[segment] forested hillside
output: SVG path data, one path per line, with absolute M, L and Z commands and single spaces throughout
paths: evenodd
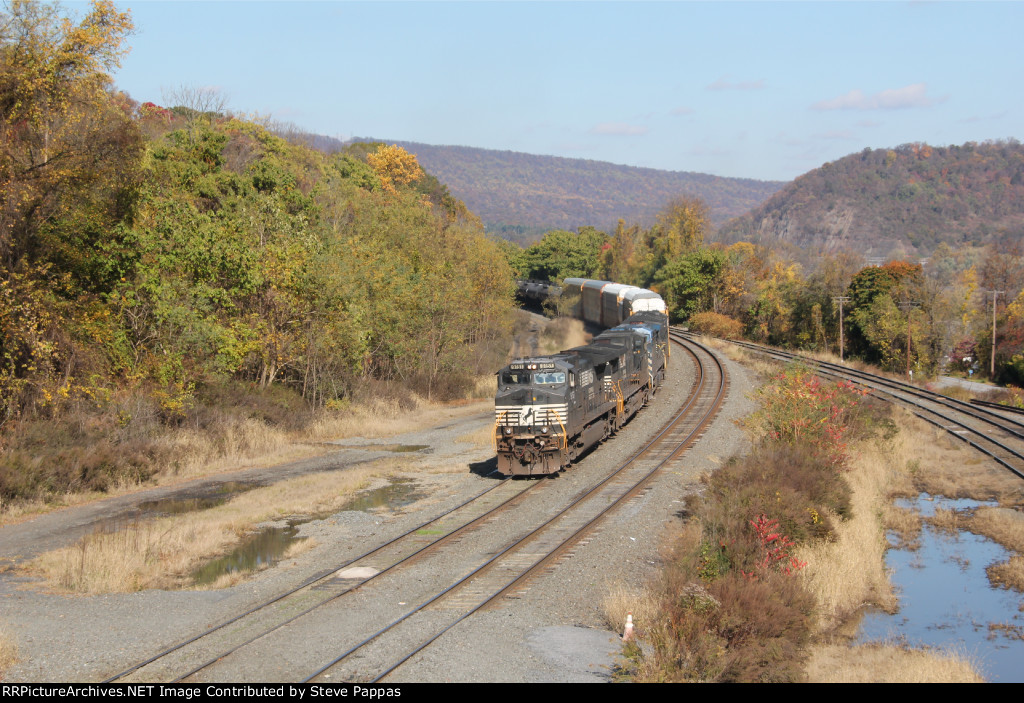
M 961 146 L 934 147 L 923 144 L 908 144 L 893 149 L 865 150 L 820 167 L 798 178 L 752 212 L 721 227 L 718 239 L 724 242 L 746 241 L 769 244 L 784 242 L 818 252 L 849 248 L 874 258 L 926 257 L 941 243 L 979 247 L 1004 237 L 1024 238 L 1024 146 L 1013 140 L 1002 142 L 968 143 Z
M 1007 234 L 984 247 L 937 245 L 926 265 L 897 259 L 873 266 L 861 252 L 844 249 L 833 253 L 741 241 L 728 244 L 706 241 L 711 230 L 705 204 L 695 199 L 676 199 L 664 208 L 650 228 L 621 223 L 611 235 L 584 226 L 577 233 L 559 230 L 548 232 L 539 242 L 513 253 L 512 264 L 523 277 L 557 279 L 573 276 L 610 280 L 654 289 L 664 297 L 672 320 L 686 322 L 693 329 L 722 337 L 741 337 L 797 349 L 839 352 L 841 313 L 844 317 L 843 353 L 903 374 L 909 365 L 919 379 L 949 370 L 991 377 L 1002 383 L 1024 384 L 1024 247 L 1019 237 Z M 993 296 L 997 331 L 993 350 Z
M 0 388 L 0 505 L 16 497 L 58 493 L 144 478 L 167 464 L 168 444 L 160 439 L 162 428 L 226 426 L 236 404 L 243 419 L 294 424 L 317 408 L 342 408 L 391 381 L 431 397 L 457 397 L 473 384 L 478 371 L 492 371 L 495 340 L 505 332 L 512 307 L 512 275 L 499 246 L 485 235 L 481 224 L 403 149 L 379 144 L 358 144 L 330 155 L 273 135 L 258 124 L 188 105 L 138 104 L 117 90 L 108 75 L 126 49 L 132 19 L 100 0 L 79 23 L 64 19 L 56 5 L 14 2 L 0 20 Z
M 515 241 L 527 241 L 550 229 L 569 229 L 587 225 L 610 233 L 620 218 L 644 226 L 652 226 L 658 213 L 673 197 L 701 198 L 708 206 L 711 223 L 715 225 L 743 214 L 760 204 L 784 185 L 780 182 L 718 177 L 706 174 L 639 168 L 583 159 L 574 159 L 456 146 L 438 146 L 398 141 L 398 145 L 415 154 L 424 167 L 449 186 L 452 192 L 483 220 L 488 229 Z

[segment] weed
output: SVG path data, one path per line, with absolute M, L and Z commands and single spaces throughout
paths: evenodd
M 902 645 L 871 644 L 852 647 L 843 644 L 815 647 L 808 665 L 809 681 L 817 683 L 981 683 L 985 681 L 978 672 L 980 667 L 974 659 L 960 652 L 925 649 L 911 649 Z

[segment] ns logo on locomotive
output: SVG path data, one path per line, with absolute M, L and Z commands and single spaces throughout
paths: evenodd
M 499 371 L 495 408 L 495 440 L 499 471 L 508 476 L 552 475 L 569 466 L 577 457 L 618 430 L 646 404 L 662 384 L 669 355 L 668 321 L 665 304 L 657 292 L 605 281 L 571 278 L 564 281 L 561 293 L 579 300 L 573 306 L 573 316 L 608 329 L 587 344 L 544 357 L 518 359 Z

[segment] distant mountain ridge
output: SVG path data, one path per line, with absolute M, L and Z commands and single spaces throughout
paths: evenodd
M 755 210 L 722 226 L 716 236 L 723 242 L 748 241 L 765 244 L 787 242 L 805 250 L 821 252 L 849 249 L 865 253 L 865 257 L 884 259 L 928 256 L 941 242 L 953 246 L 982 246 L 1001 239 L 1024 240 L 1024 145 L 1012 140 L 937 147 L 919 143 L 902 145 L 893 149 L 867 149 L 824 165 L 797 178 Z
M 781 182 L 721 177 L 705 174 L 632 167 L 605 162 L 458 146 L 437 146 L 404 141 L 359 138 L 353 141 L 383 141 L 401 146 L 415 155 L 423 167 L 443 183 L 494 231 L 522 241 L 550 229 L 572 229 L 588 224 L 605 231 L 613 231 L 620 217 L 629 223 L 652 224 L 657 213 L 672 198 L 684 195 L 703 199 L 709 206 L 712 223 L 717 225 L 751 210 L 785 185 Z

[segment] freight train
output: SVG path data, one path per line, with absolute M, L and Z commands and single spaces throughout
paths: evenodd
M 500 473 L 513 476 L 556 475 L 589 449 L 614 433 L 648 402 L 663 382 L 669 353 L 668 320 L 662 298 L 652 291 L 604 281 L 573 278 L 565 280 L 560 294 L 572 296 L 573 316 L 607 328 L 587 345 L 567 349 L 551 356 L 517 359 L 498 372 L 494 436 Z

